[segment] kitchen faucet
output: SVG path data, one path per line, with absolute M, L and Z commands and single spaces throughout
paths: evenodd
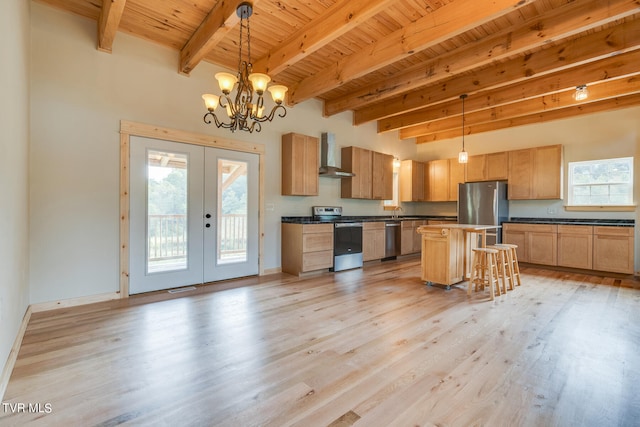
M 398 206 L 395 206 L 393 210 L 392 219 L 398 219 L 398 212 L 403 210 L 402 207 Z

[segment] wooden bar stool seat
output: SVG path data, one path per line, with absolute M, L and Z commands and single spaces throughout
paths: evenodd
M 499 282 L 497 254 L 499 253 L 497 249 L 483 248 L 473 248 L 472 272 L 468 287 L 468 295 L 471 295 L 473 285 L 476 291 L 483 289 L 487 286 L 489 287 L 491 300 L 495 300 L 495 294 L 501 295 L 501 291 Z
M 489 246 L 488 248 L 497 250 L 498 252 L 497 258 L 498 272 L 502 285 L 502 291 L 507 294 L 507 289 L 512 290 L 514 289 L 514 282 L 513 263 L 511 257 L 511 248 L 498 244 Z
M 501 244 L 495 246 L 500 246 L 505 247 L 510 249 L 509 253 L 512 272 L 515 280 L 512 279 L 513 284 L 518 285 L 516 286 L 521 286 L 521 282 L 520 273 L 517 255 L 517 251 L 516 250 L 518 246 L 514 244 L 501 243 Z

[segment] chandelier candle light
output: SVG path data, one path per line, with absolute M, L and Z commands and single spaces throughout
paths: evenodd
M 233 132 L 238 130 L 251 132 L 261 132 L 261 123 L 273 120 L 277 111 L 279 117 L 285 117 L 286 109 L 283 104 L 288 87 L 281 85 L 274 85 L 267 87 L 271 79 L 267 74 L 252 72 L 249 19 L 253 11 L 251 3 L 243 2 L 238 5 L 236 12 L 240 20 L 239 62 L 237 75 L 221 72 L 214 75 L 219 85 L 222 95 L 207 94 L 201 95 L 208 111 L 204 116 L 204 122 L 208 124 L 214 122 L 217 127 L 229 129 Z M 264 91 L 268 89 L 276 105 L 272 109 L 268 115 L 264 115 Z M 220 121 L 214 112 L 218 105 L 226 111 L 229 122 Z M 243 61 L 243 33 L 246 28 L 247 61 Z M 235 98 L 231 99 L 231 93 L 236 88 Z M 254 103 L 255 94 L 257 98 Z
M 465 94 L 460 95 L 460 97 L 462 101 L 462 150 L 459 152 L 458 157 L 458 162 L 462 164 L 464 164 L 468 162 L 468 154 L 465 150 L 464 137 L 465 132 L 464 131 L 464 101 L 467 97 L 469 95 Z

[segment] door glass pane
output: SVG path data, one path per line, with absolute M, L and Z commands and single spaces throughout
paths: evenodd
M 188 158 L 185 154 L 148 150 L 147 159 L 147 273 L 153 273 L 187 269 L 187 250 L 188 246 L 187 231 L 187 196 Z
M 247 258 L 247 218 L 248 210 L 247 205 L 248 195 L 247 172 L 247 163 L 242 161 L 235 161 L 223 159 L 218 159 L 218 204 L 217 211 L 218 215 L 217 252 L 217 264 L 224 264 L 238 262 L 245 262 Z

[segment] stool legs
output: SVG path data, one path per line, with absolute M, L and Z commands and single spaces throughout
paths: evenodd
M 491 300 L 495 300 L 495 294 L 501 295 L 501 291 L 499 281 L 498 264 L 497 257 L 498 251 L 494 249 L 484 248 L 473 249 L 473 266 L 471 278 L 468 287 L 468 295 L 471 295 L 472 286 L 475 286 L 476 291 L 479 289 L 484 289 L 485 286 L 489 286 Z

